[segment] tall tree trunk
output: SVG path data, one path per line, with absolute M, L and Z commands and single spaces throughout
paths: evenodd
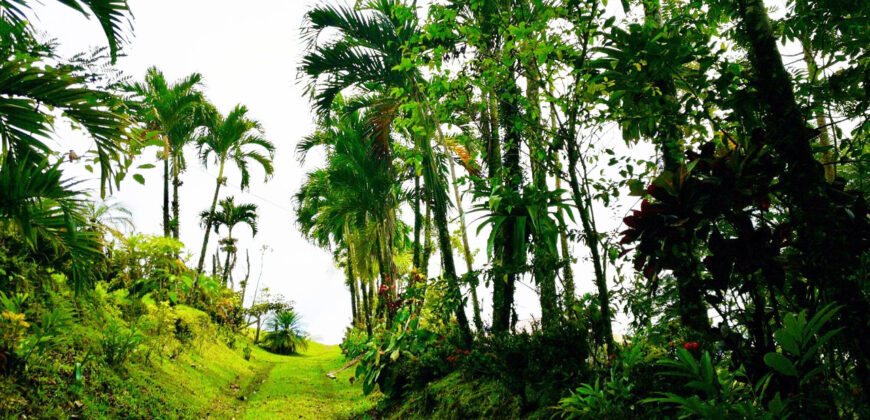
M 180 173 L 179 162 L 179 158 L 173 154 L 172 161 L 172 177 L 173 193 L 171 206 L 172 210 L 171 229 L 173 238 L 177 240 L 179 239 L 180 222 L 180 218 L 179 214 L 180 210 L 179 199 L 179 193 L 180 181 L 179 177 Z
M 865 246 L 848 242 L 849 232 L 866 228 L 866 220 L 860 220 L 833 206 L 833 193 L 825 181 L 824 170 L 812 155 L 811 142 L 815 132 L 806 125 L 776 43 L 766 10 L 761 0 L 738 0 L 738 13 L 748 44 L 749 57 L 754 71 L 757 89 L 765 107 L 765 138 L 786 163 L 786 169 L 779 182 L 786 198 L 790 220 L 797 235 L 795 246 L 802 254 L 802 271 L 810 286 L 820 291 L 822 295 L 845 307 L 839 312 L 840 322 L 845 328 L 842 335 L 849 338 L 851 352 L 858 361 L 856 374 L 865 389 L 870 389 L 870 353 L 870 334 L 866 334 L 866 315 L 870 306 L 865 293 L 852 277 L 861 264 L 861 255 L 867 251 Z
M 558 257 L 555 253 L 557 248 L 556 240 L 558 233 L 558 226 L 551 221 L 546 206 L 543 212 L 539 212 L 537 227 L 533 229 L 534 241 L 534 276 L 540 290 L 541 319 L 542 329 L 547 332 L 555 331 L 561 317 L 558 304 L 558 296 L 555 281 L 556 271 L 551 268 L 558 263 Z M 527 82 L 526 97 L 528 104 L 527 116 L 532 175 L 533 184 L 538 193 L 548 192 L 546 162 L 540 161 L 539 156 L 547 156 L 548 145 L 544 142 L 543 133 L 540 117 L 541 112 L 540 101 L 541 78 L 539 68 L 536 63 L 527 63 L 524 67 Z
M 378 268 L 381 280 L 380 285 L 388 285 L 389 281 L 386 264 L 384 256 L 384 248 L 381 229 L 379 225 L 376 234 L 376 249 Z M 375 310 L 376 318 L 379 319 L 387 319 L 388 322 L 392 320 L 386 318 L 385 299 L 378 287 L 377 292 L 377 298 Z
M 244 280 L 240 282 L 241 289 L 240 293 L 241 297 L 241 303 L 243 307 L 245 298 L 247 286 L 250 278 L 250 270 L 251 266 L 250 263 L 249 252 L 246 248 L 246 272 Z
M 424 218 L 424 240 L 423 242 L 424 246 L 421 264 L 422 272 L 422 276 L 424 280 L 428 280 L 428 270 L 430 258 L 434 251 L 434 244 L 432 240 L 432 227 L 431 206 L 427 201 L 425 217 Z
M 561 254 L 561 258 L 564 263 L 562 283 L 563 289 L 563 304 L 567 313 L 572 314 L 575 301 L 576 285 L 575 287 L 572 265 L 572 260 L 567 235 L 567 227 L 564 221 L 563 210 L 560 206 L 558 210 L 559 218 L 559 235 Z M 556 190 L 560 190 L 562 186 L 562 180 L 559 173 L 555 178 L 555 186 Z M 556 165 L 561 173 L 561 165 L 559 162 L 558 155 L 556 155 Z
M 513 209 L 501 227 L 500 231 L 496 232 L 495 245 L 500 250 L 494 263 L 493 286 L 493 322 L 492 329 L 494 333 L 504 333 L 510 329 L 515 286 L 518 268 L 524 265 L 525 255 L 520 255 L 514 247 L 525 240 L 525 233 L 519 231 L 516 216 L 520 214 L 520 209 Z M 506 191 L 519 196 L 522 187 L 523 177 L 520 165 L 520 153 L 522 130 L 522 123 L 516 99 L 520 93 L 514 79 L 514 73 L 512 72 L 499 83 L 503 91 L 498 102 L 498 112 L 500 120 L 500 126 L 504 128 L 503 166 L 504 170 L 503 186 Z
M 421 270 L 422 256 L 421 232 L 423 221 L 420 209 L 421 203 L 421 195 L 420 178 L 415 168 L 414 183 L 415 181 L 414 192 L 414 202 L 413 206 L 414 218 L 413 260 L 412 264 L 417 273 L 421 273 L 425 270 Z
M 361 286 L 361 293 L 362 297 L 364 322 L 367 334 L 370 337 L 372 334 L 371 307 L 371 300 L 370 293 L 371 286 L 367 287 L 369 282 L 366 275 L 366 278 L 361 277 L 360 288 Z
M 227 287 L 227 282 L 229 278 L 230 268 L 230 261 L 232 250 L 234 246 L 231 234 L 233 229 L 229 228 L 226 249 L 226 255 L 224 269 L 222 275 L 222 279 L 221 283 L 222 287 Z
M 472 281 L 473 271 L 473 258 L 470 250 L 467 232 L 465 217 L 455 171 L 455 165 L 450 152 L 445 145 L 444 151 L 447 157 L 456 205 L 459 215 L 460 231 L 463 247 L 463 255 L 466 265 L 468 275 L 473 311 L 473 319 L 475 324 L 475 328 L 479 331 L 483 331 L 483 324 L 480 312 L 480 308 L 476 289 L 477 283 L 475 275 Z
M 216 251 L 212 256 L 212 277 L 216 277 L 218 273 L 218 268 L 220 264 L 219 259 L 218 251 Z
M 600 251 L 599 235 L 595 227 L 590 213 L 591 201 L 588 196 L 581 191 L 580 182 L 578 178 L 578 163 L 580 159 L 573 133 L 570 138 L 565 139 L 569 163 L 569 183 L 571 187 L 572 196 L 579 213 L 582 227 L 584 232 L 583 237 L 586 245 L 590 252 L 595 278 L 595 282 L 598 292 L 599 309 L 601 320 L 600 331 L 602 338 L 609 349 L 613 349 L 613 339 L 611 319 L 609 292 Z M 584 180 L 586 175 L 584 169 Z
M 439 166 L 436 161 L 434 151 L 428 139 L 422 139 L 418 144 L 423 156 L 424 178 L 425 186 L 432 200 L 432 210 L 442 261 L 443 275 L 448 285 L 447 298 L 456 303 L 455 314 L 464 342 L 471 344 L 471 333 L 470 328 L 463 304 L 450 241 L 449 227 L 447 220 L 447 208 L 449 199 L 447 195 L 445 181 L 443 176 L 438 169 Z
M 831 143 L 828 131 L 826 118 L 820 104 L 815 104 L 817 108 L 815 111 L 815 117 L 817 128 L 819 131 L 819 145 L 825 148 L 822 155 L 822 162 L 827 182 L 832 182 L 836 176 L 836 168 L 831 147 Z M 807 66 L 809 83 L 814 84 L 818 81 L 820 71 L 815 60 L 815 54 L 809 39 L 801 36 L 800 40 L 802 47 L 805 62 Z
M 351 294 L 351 302 L 353 317 L 353 325 L 355 326 L 359 325 L 360 320 L 359 316 L 361 304 L 362 303 L 357 301 L 358 297 L 357 292 L 357 283 L 353 268 L 354 263 L 353 238 L 350 232 L 348 220 L 346 219 L 343 227 L 344 231 L 344 236 L 346 244 L 346 272 Z
M 199 261 L 197 265 L 197 273 L 201 273 L 204 262 L 205 255 L 209 240 L 211 229 L 213 226 L 213 220 L 221 186 L 224 181 L 223 176 L 225 164 L 225 160 L 222 159 L 220 163 L 214 194 L 205 228 L 204 237 L 201 249 Z
M 171 237 L 170 209 L 169 199 L 170 191 L 169 185 L 170 181 L 170 162 L 168 142 L 164 148 L 164 157 L 163 192 L 163 205 L 162 209 L 163 223 L 163 229 L 164 237 Z
M 349 288 L 351 296 L 352 324 L 354 326 L 358 325 L 358 307 L 357 301 L 356 280 L 354 276 L 351 259 L 348 253 L 346 264 L 346 269 L 347 281 Z

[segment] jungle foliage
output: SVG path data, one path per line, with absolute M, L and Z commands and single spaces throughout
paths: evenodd
M 867 416 L 870 360 L 866 313 L 870 299 L 867 274 L 870 240 L 867 194 L 870 73 L 870 6 L 860 1 L 787 0 L 770 9 L 761 1 L 560 0 L 435 1 L 425 5 L 403 0 L 373 0 L 312 6 L 301 31 L 309 46 L 300 68 L 319 122 L 316 131 L 297 145 L 301 159 L 314 147 L 325 152 L 325 164 L 310 173 L 295 197 L 299 230 L 316 245 L 329 249 L 346 274 L 354 323 L 343 345 L 348 357 L 361 359 L 356 373 L 367 393 L 379 388 L 388 398 L 381 415 L 446 417 L 701 418 L 859 418 Z M 515 302 L 518 287 L 534 287 L 541 315 L 532 327 L 524 327 Z M 481 388 L 503 404 L 482 404 L 473 394 Z M 437 251 L 441 270 L 433 271 L 430 257 Z M 476 243 L 485 243 L 485 255 L 475 258 Z

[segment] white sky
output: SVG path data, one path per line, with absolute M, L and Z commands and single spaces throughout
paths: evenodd
M 303 54 L 299 31 L 303 15 L 312 3 L 300 1 L 263 0 L 242 2 L 225 0 L 129 0 L 135 17 L 134 32 L 117 66 L 136 80 L 142 79 L 148 66 L 158 66 L 171 81 L 197 71 L 204 75 L 207 97 L 224 113 L 238 103 L 248 105 L 251 116 L 261 121 L 267 136 L 277 147 L 274 178 L 268 183 L 262 183 L 262 172 L 255 172 L 250 191 L 243 193 L 238 188 L 238 173 L 230 172 L 228 186 L 222 189 L 222 197 L 232 193 L 238 201 L 256 203 L 260 208 L 259 233 L 254 239 L 244 225 L 238 228 L 240 256 L 235 278 L 243 277 L 245 247 L 250 250 L 252 262 L 251 289 L 258 275 L 260 249 L 265 243 L 273 250 L 266 254 L 261 285 L 294 301 L 313 337 L 324 343 L 339 343 L 350 320 L 350 304 L 343 273 L 335 267 L 328 251 L 318 249 L 304 240 L 294 226 L 291 196 L 300 186 L 307 168 L 300 167 L 293 154 L 296 143 L 313 130 L 313 119 L 307 98 L 303 97 L 303 87 L 296 79 L 296 68 Z M 37 28 L 60 40 L 59 52 L 66 57 L 106 43 L 98 24 L 55 2 L 36 8 Z M 203 238 L 197 213 L 207 208 L 213 195 L 215 168 L 202 168 L 192 148 L 187 153 L 189 170 L 182 177 L 181 198 L 181 238 L 192 255 L 192 265 Z M 142 186 L 129 179 L 113 197 L 133 212 L 137 232 L 161 235 L 162 167 L 158 166 L 146 172 L 146 185 Z M 533 287 L 526 283 L 517 286 L 517 312 L 521 319 L 538 315 L 539 308 Z M 58 132 L 57 150 L 75 149 L 80 155 L 91 145 L 79 135 L 61 127 Z M 581 261 L 574 269 L 578 293 L 593 291 L 591 268 Z M 615 228 L 627 208 L 619 206 L 599 221 L 603 230 Z M 485 236 L 472 239 L 472 248 L 480 248 L 477 267 L 484 259 L 486 240 Z M 489 312 L 492 293 L 481 289 L 482 307 Z M 95 178 L 78 166 L 67 170 L 81 177 Z M 153 151 L 148 151 L 139 163 L 157 163 Z M 464 272 L 461 256 L 455 254 L 458 269 Z M 473 222 L 480 215 L 470 214 L 467 221 Z M 216 239 L 212 239 L 209 256 L 216 246 Z M 438 262 L 437 253 L 433 258 L 433 270 Z M 472 236 L 477 227 L 469 226 Z M 576 253 L 584 248 L 575 244 Z

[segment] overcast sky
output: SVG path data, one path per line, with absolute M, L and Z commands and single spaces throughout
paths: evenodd
M 197 71 L 204 76 L 206 96 L 224 113 L 239 103 L 249 106 L 250 115 L 263 123 L 267 138 L 277 146 L 274 178 L 263 184 L 262 172 L 255 172 L 250 191 L 240 192 L 238 172 L 230 172 L 228 186 L 222 189 L 222 196 L 235 195 L 237 202 L 254 202 L 260 209 L 259 234 L 253 238 L 246 226 L 238 227 L 239 250 L 250 249 L 252 264 L 251 289 L 259 276 L 260 250 L 263 245 L 271 247 L 265 256 L 260 287 L 266 287 L 294 301 L 313 337 L 325 343 L 338 343 L 350 321 L 349 297 L 342 272 L 335 267 L 330 254 L 306 242 L 294 227 L 291 196 L 301 185 L 305 172 L 318 163 L 316 157 L 303 169 L 296 160 L 293 151 L 296 143 L 313 130 L 313 118 L 295 69 L 303 54 L 299 28 L 311 2 L 272 0 L 238 2 L 226 0 L 129 0 L 135 18 L 133 34 L 117 67 L 136 80 L 142 79 L 148 66 L 158 66 L 171 81 Z M 207 208 L 212 198 L 217 168 L 202 168 L 192 148 L 186 151 L 190 168 L 182 177 L 181 198 L 181 238 L 192 255 L 193 265 L 203 237 L 197 214 Z M 106 43 L 98 24 L 55 2 L 38 7 L 36 26 L 59 40 L 60 55 L 69 56 Z M 145 186 L 127 180 L 113 197 L 133 212 L 138 232 L 161 235 L 162 166 L 147 171 Z M 522 319 L 536 316 L 540 311 L 532 285 L 524 283 L 517 286 L 517 312 Z M 73 149 L 80 154 L 92 146 L 92 142 L 60 126 L 56 148 L 63 151 Z M 579 293 L 593 290 L 591 269 L 581 261 L 575 269 Z M 602 221 L 606 228 L 615 227 L 624 209 L 618 208 Z M 154 149 L 147 151 L 140 163 L 157 163 Z M 74 164 L 69 172 L 85 178 L 95 178 Z M 491 305 L 490 292 L 480 290 L 485 310 Z M 243 277 L 244 258 L 241 254 L 235 278 Z M 474 238 L 472 248 L 484 248 L 485 238 Z M 213 238 L 211 250 L 218 246 Z M 477 259 L 484 260 L 482 249 Z M 465 267 L 458 258 L 457 267 Z M 437 254 L 432 263 L 437 266 Z

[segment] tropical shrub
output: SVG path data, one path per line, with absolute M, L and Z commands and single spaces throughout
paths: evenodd
M 268 322 L 269 328 L 269 332 L 264 338 L 262 346 L 272 352 L 285 355 L 294 354 L 306 349 L 308 345 L 308 339 L 305 333 L 302 329 L 301 318 L 298 313 L 291 309 L 277 312 L 273 316 Z

